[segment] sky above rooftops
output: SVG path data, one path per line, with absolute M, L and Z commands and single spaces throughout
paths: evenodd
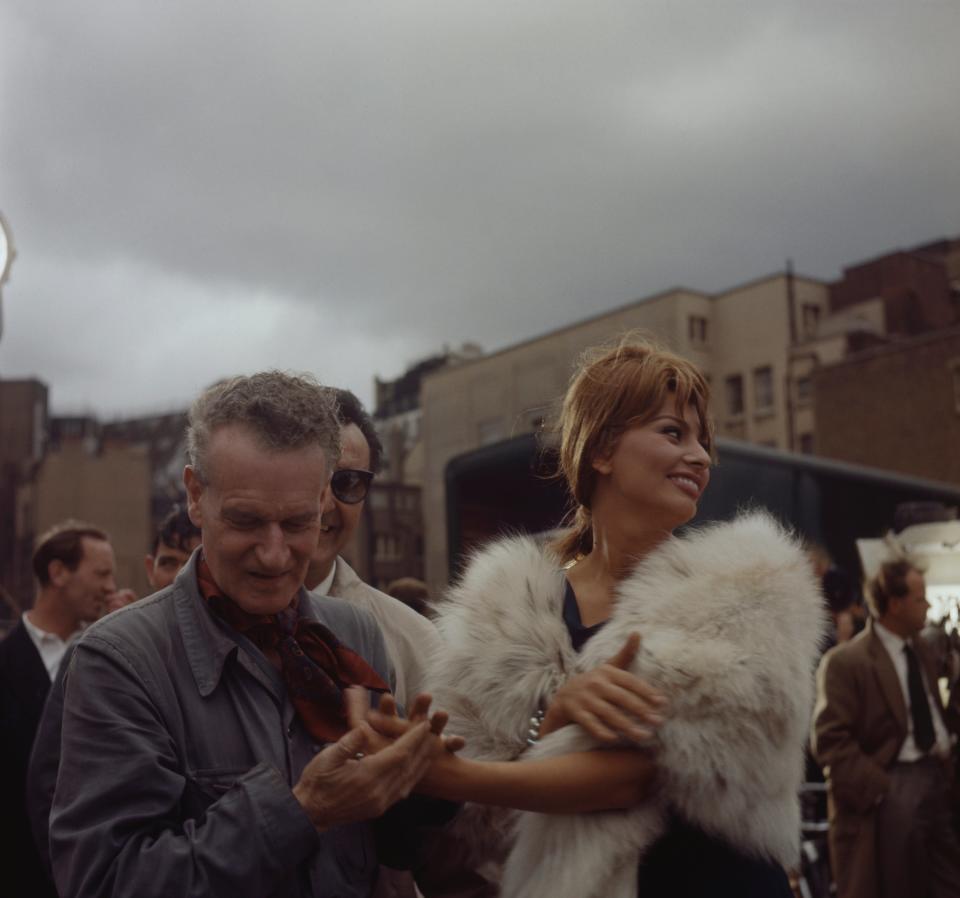
M 712 293 L 781 268 L 789 256 L 800 273 L 832 280 L 845 264 L 960 232 L 959 3 L 819 0 L 815 2 L 539 2 L 189 3 L 171 0 L 162 4 L 4 0 L 0 7 L 0 209 L 12 228 L 18 255 L 3 294 L 0 378 L 35 376 L 49 383 L 54 411 L 133 415 L 183 406 L 201 387 L 225 375 L 271 367 L 308 371 L 370 399 L 373 376 L 394 377 L 419 357 L 471 340 L 493 350 L 679 284 Z

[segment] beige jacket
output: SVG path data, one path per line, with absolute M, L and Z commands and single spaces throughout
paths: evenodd
M 337 558 L 334 578 L 329 594 L 355 604 L 373 615 L 383 635 L 389 657 L 395 669 L 397 678 L 395 696 L 399 704 L 404 708 L 424 687 L 425 673 L 431 658 L 438 652 L 440 643 L 438 632 L 432 622 L 396 599 L 363 582 L 343 558 Z
M 338 558 L 330 594 L 360 606 L 374 616 L 381 630 L 388 653 L 396 672 L 396 699 L 403 707 L 425 688 L 425 670 L 440 648 L 440 637 L 433 623 L 398 600 L 364 583 L 342 558 Z M 426 827 L 421 835 L 423 844 L 415 875 L 422 892 L 416 889 L 412 873 L 383 867 L 373 898 L 420 898 L 421 894 L 431 898 L 494 898 L 497 889 L 469 866 L 466 848 L 452 834 Z

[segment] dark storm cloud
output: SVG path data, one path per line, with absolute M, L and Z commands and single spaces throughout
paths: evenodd
M 394 375 L 419 354 L 470 338 L 493 348 L 678 283 L 713 291 L 776 269 L 789 254 L 803 272 L 831 278 L 844 263 L 960 230 L 960 185 L 954 162 L 960 142 L 955 90 L 960 74 L 955 42 L 960 15 L 956 4 L 842 3 L 577 3 L 151 4 L 9 3 L 0 9 L 0 205 L 13 226 L 20 254 L 5 296 L 8 329 L 0 350 L 0 374 L 36 373 L 53 383 L 55 402 L 113 410 L 175 403 L 223 372 L 270 365 L 310 369 L 368 394 L 372 374 Z

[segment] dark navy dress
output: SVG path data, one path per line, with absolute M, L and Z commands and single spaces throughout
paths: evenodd
M 774 862 L 744 855 L 721 839 L 708 834 L 675 815 L 665 834 L 644 855 L 638 871 L 638 894 L 644 898 L 792 898 L 793 894 L 784 870 Z M 563 617 L 575 650 L 579 652 L 589 639 L 602 628 L 604 622 L 588 627 L 583 626 L 573 588 L 567 582 L 563 606 Z

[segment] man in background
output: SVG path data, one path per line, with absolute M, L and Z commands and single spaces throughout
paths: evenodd
M 52 881 L 49 852 L 49 819 L 59 767 L 63 706 L 63 679 L 76 643 L 71 643 L 63 657 L 60 670 L 53 682 L 39 723 L 27 774 L 26 804 L 34 841 L 42 864 Z M 148 580 L 153 590 L 158 591 L 172 584 L 177 575 L 201 541 L 201 532 L 192 522 L 186 509 L 175 508 L 163 520 L 156 534 L 151 552 L 145 559 Z M 137 600 L 131 590 L 117 590 L 106 598 L 105 614 Z
M 383 449 L 372 420 L 356 396 L 348 390 L 333 389 L 340 429 L 341 453 L 332 476 L 330 490 L 322 513 L 320 537 L 308 568 L 305 586 L 316 595 L 329 595 L 344 599 L 372 614 L 382 631 L 388 652 L 396 671 L 396 699 L 404 707 L 422 690 L 427 665 L 439 638 L 434 625 L 401 602 L 363 582 L 340 554 L 352 540 L 361 520 L 365 501 L 373 478 L 380 471 Z
M 0 822 L 0 869 L 5 882 L 18 884 L 18 894 L 41 897 L 56 896 L 30 835 L 25 797 L 28 762 L 45 700 L 67 649 L 84 624 L 97 619 L 116 588 L 114 577 L 114 554 L 106 533 L 91 525 L 69 519 L 41 536 L 33 556 L 33 568 L 38 587 L 33 606 L 0 644 Z
M 402 602 L 364 583 L 341 555 L 357 531 L 371 482 L 381 467 L 383 449 L 371 418 L 353 392 L 343 389 L 333 389 L 342 445 L 321 519 L 321 534 L 307 571 L 305 586 L 316 596 L 328 595 L 340 598 L 372 614 L 377 621 L 396 672 L 395 696 L 402 707 L 422 691 L 429 662 L 440 639 L 434 624 Z M 413 862 L 413 873 L 382 866 L 374 898 L 411 898 L 417 894 L 413 880 L 427 898 L 492 898 L 499 889 L 471 868 L 467 847 L 440 826 L 405 827 L 401 824 L 391 828 L 395 842 L 391 852 L 380 852 L 389 862 L 391 855 Z M 400 843 L 396 833 L 406 833 L 405 845 Z
M 928 609 L 923 574 L 907 560 L 885 562 L 870 585 L 868 598 L 874 618 L 862 633 L 830 650 L 822 659 L 818 673 L 818 693 L 813 722 L 813 750 L 826 775 L 829 796 L 830 852 L 839 898 L 943 898 L 960 895 L 960 845 L 952 825 L 949 801 L 951 729 L 956 723 L 956 708 L 947 714 L 941 703 L 934 664 L 918 637 L 925 624 Z
M 187 509 L 176 507 L 163 520 L 156 534 L 151 552 L 145 556 L 145 566 L 148 581 L 153 591 L 158 591 L 172 584 L 176 576 L 189 559 L 192 553 L 201 544 L 201 531 L 190 519 Z

